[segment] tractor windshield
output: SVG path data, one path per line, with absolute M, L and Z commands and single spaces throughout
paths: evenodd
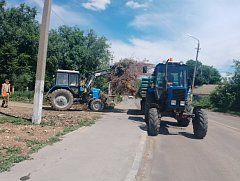
M 167 70 L 167 85 L 170 86 L 176 86 L 187 87 L 187 73 L 186 66 L 171 64 L 169 64 Z M 166 64 L 162 65 L 157 68 L 156 77 L 156 85 L 159 87 L 163 87 L 166 85 L 165 76 L 166 68 Z

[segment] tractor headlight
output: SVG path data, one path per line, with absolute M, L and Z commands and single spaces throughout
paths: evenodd
M 171 100 L 171 105 L 176 106 L 177 101 L 175 100 Z
M 185 101 L 180 101 L 180 106 L 185 106 Z

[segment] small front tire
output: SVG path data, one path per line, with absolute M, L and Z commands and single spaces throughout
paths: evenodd
M 92 111 L 99 112 L 103 110 L 104 106 L 103 102 L 101 101 L 103 100 L 97 99 L 93 100 L 90 102 L 90 108 Z

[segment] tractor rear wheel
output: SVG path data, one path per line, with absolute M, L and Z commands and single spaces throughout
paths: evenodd
M 74 100 L 72 93 L 70 91 L 63 89 L 58 89 L 54 91 L 51 94 L 50 98 L 51 104 L 53 108 L 54 109 L 60 111 L 65 111 L 70 109 L 73 104 L 73 98 Z
M 148 112 L 148 121 L 149 119 L 148 126 L 148 134 L 151 136 L 157 136 L 159 132 L 160 120 L 158 115 L 158 111 L 157 108 L 150 108 Z
M 93 100 L 90 102 L 90 109 L 93 111 L 98 112 L 103 110 L 104 106 L 103 102 L 101 101 L 103 100 L 97 99 Z
M 195 117 L 194 117 L 192 122 L 193 124 L 193 129 L 195 137 L 199 139 L 203 139 L 206 136 L 208 127 L 208 119 L 206 113 L 201 110 L 202 109 L 196 108 L 193 111 L 194 115 L 195 113 Z
M 177 120 L 178 124 L 178 126 L 183 127 L 187 127 L 189 125 L 190 121 L 190 119 L 188 118 L 181 118 Z

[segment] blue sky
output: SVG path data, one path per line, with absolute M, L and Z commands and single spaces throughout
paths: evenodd
M 157 63 L 172 56 L 176 60 L 185 61 L 189 59 L 194 59 L 196 51 L 195 48 L 197 42 L 193 39 L 188 37 L 187 34 L 191 34 L 199 38 L 201 42 L 201 50 L 199 59 L 205 64 L 215 66 L 222 72 L 231 71 L 232 59 L 240 59 L 240 10 L 240 0 L 142 0 L 70 0 L 66 1 L 62 0 L 53 0 L 53 9 L 51 21 L 51 27 L 54 28 L 64 24 L 72 26 L 78 26 L 85 30 L 90 29 L 94 29 L 98 34 L 106 37 L 111 45 L 111 50 L 114 55 L 114 60 L 117 61 L 122 58 L 131 57 L 140 60 L 146 59 L 153 63 Z M 40 22 L 43 3 L 43 0 L 7 0 L 9 6 L 15 6 L 21 3 L 25 3 L 31 6 L 35 6 L 39 12 L 38 19 Z

